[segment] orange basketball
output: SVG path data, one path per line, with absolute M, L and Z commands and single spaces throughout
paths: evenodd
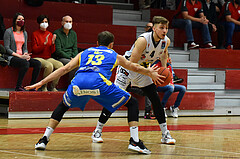
M 164 67 L 160 67 L 159 71 L 158 72 L 159 74 L 166 77 L 167 78 L 160 78 L 165 82 L 160 85 L 156 85 L 162 87 L 167 85 L 171 82 L 172 78 L 172 75 L 169 69 Z

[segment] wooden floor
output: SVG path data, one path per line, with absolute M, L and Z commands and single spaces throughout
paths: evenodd
M 160 143 L 161 135 L 156 120 L 148 120 L 141 118 L 139 123 L 140 135 L 140 139 L 143 140 L 148 149 L 152 151 L 152 155 L 141 155 L 127 150 L 128 142 L 130 134 L 128 130 L 126 118 L 111 118 L 103 129 L 103 135 L 104 143 L 99 144 L 91 142 L 91 134 L 95 127 L 98 118 L 95 118 L 63 119 L 59 126 L 52 135 L 45 151 L 37 151 L 34 149 L 34 145 L 42 135 L 48 122 L 48 119 L 32 119 L 16 120 L 12 119 L 10 120 L 2 117 L 0 120 L 0 159 L 31 159 L 35 158 L 44 159 L 69 158 L 82 158 L 105 159 L 109 158 L 116 159 L 153 159 L 157 158 L 170 159 L 187 159 L 230 158 L 240 158 L 240 117 L 179 117 L 178 119 L 168 118 L 167 123 L 172 135 L 177 141 L 176 145 L 165 145 Z

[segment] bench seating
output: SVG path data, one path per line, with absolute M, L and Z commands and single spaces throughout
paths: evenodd
M 14 91 L 9 93 L 9 112 L 22 112 L 45 111 L 53 111 L 60 102 L 64 93 L 65 92 L 14 92 Z M 182 110 L 213 110 L 214 108 L 215 98 L 215 94 L 212 92 L 186 92 L 186 93 L 179 108 Z M 85 109 L 86 111 L 101 110 L 102 108 L 99 104 L 92 100 L 90 100 L 87 104 Z M 139 109 L 144 111 L 145 107 L 144 102 L 144 98 L 140 96 L 134 95 L 138 100 L 139 104 Z M 168 107 L 173 104 L 176 98 L 177 94 L 178 93 L 173 93 L 171 97 L 170 97 L 168 101 L 167 106 Z M 72 111 L 79 111 L 78 107 L 73 109 L 70 110 Z M 126 107 L 122 107 L 118 110 L 126 110 Z M 161 98 L 163 94 L 161 92 L 160 96 Z
M 48 15 L 51 20 L 53 20 L 57 21 L 61 20 L 63 16 L 68 15 L 72 17 L 75 22 L 102 24 L 112 24 L 113 15 L 113 11 L 112 6 L 102 5 L 79 4 L 72 3 L 56 2 L 50 2 L 44 1 L 43 5 L 39 7 L 35 7 L 29 6 L 26 4 L 24 0 L 6 0 L 8 1 L 1 2 L 1 13 L 4 18 L 12 18 L 15 14 L 17 12 L 22 12 L 24 15 L 26 19 L 32 19 L 36 20 L 36 19 L 39 15 L 44 14 Z
M 240 62 L 240 50 L 231 50 L 219 49 L 221 50 L 216 49 L 212 50 L 213 49 L 199 49 L 199 68 L 214 68 L 233 69 L 240 69 L 239 60 Z
M 225 89 L 228 90 L 235 89 L 233 90 L 240 89 L 240 79 L 239 81 L 240 77 L 240 70 L 226 70 L 225 73 L 226 71 L 225 85 Z

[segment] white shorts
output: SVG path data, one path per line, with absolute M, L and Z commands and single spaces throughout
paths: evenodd
M 126 89 L 127 87 L 131 82 L 131 86 L 142 87 L 148 86 L 149 85 L 153 83 L 152 79 L 148 76 L 128 70 L 121 66 L 118 66 L 116 74 L 116 78 L 115 79 L 114 84 L 117 85 L 123 89 L 127 90 Z

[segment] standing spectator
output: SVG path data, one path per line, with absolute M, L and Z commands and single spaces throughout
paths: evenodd
M 197 48 L 200 46 L 194 42 L 194 39 L 192 29 L 194 28 L 201 29 L 202 33 L 202 36 L 204 44 L 204 48 L 216 48 L 216 47 L 212 45 L 212 42 L 211 37 L 209 31 L 208 24 L 209 20 L 207 19 L 206 18 L 203 12 L 202 6 L 202 2 L 201 4 L 200 0 L 182 0 L 180 4 L 172 21 L 172 26 L 175 28 L 185 29 L 186 35 L 187 36 L 188 48 L 191 49 Z
M 70 62 L 71 59 L 75 57 L 78 53 L 77 42 L 77 36 L 76 32 L 72 29 L 72 25 L 73 21 L 71 17 L 67 15 L 62 18 L 62 23 L 61 21 L 62 26 L 61 28 L 54 31 L 54 34 L 56 34 L 56 39 L 55 44 L 56 50 L 53 56 L 54 57 L 65 65 Z M 75 68 L 74 70 L 69 73 L 69 84 L 72 79 L 76 70 Z
M 217 31 L 218 35 L 218 47 L 216 48 L 223 49 L 224 47 L 223 45 L 224 41 L 224 27 L 220 22 L 218 19 L 216 8 L 217 7 L 214 2 L 211 1 L 213 0 L 202 0 L 204 14 L 209 21 L 208 25 L 210 33 L 215 32 Z
M 24 89 L 22 86 L 22 82 L 25 75 L 28 70 L 29 67 L 33 67 L 32 77 L 30 85 L 36 83 L 37 78 L 39 74 L 41 67 L 41 63 L 37 60 L 31 58 L 31 53 L 28 53 L 27 46 L 27 33 L 25 30 L 25 21 L 24 17 L 22 13 L 16 13 L 13 19 L 12 27 L 8 28 L 5 32 L 4 37 L 4 45 L 6 49 L 6 51 L 9 56 L 8 55 L 8 59 L 10 62 L 10 66 L 14 67 L 19 68 L 19 73 L 16 86 L 15 91 L 24 91 Z
M 233 33 L 236 32 L 240 32 L 240 20 L 239 22 L 240 16 L 240 0 L 234 0 L 226 3 L 225 8 L 224 15 L 225 23 L 226 37 L 226 41 L 225 48 L 230 49 L 231 49 Z
M 42 68 L 44 68 L 43 78 L 47 77 L 50 73 L 59 68 L 63 66 L 63 64 L 59 61 L 52 58 L 51 57 L 52 53 L 56 52 L 55 51 L 55 41 L 56 37 L 55 33 L 54 35 L 50 32 L 47 29 L 49 25 L 49 18 L 45 15 L 41 15 L 37 17 L 37 22 L 39 25 L 39 29 L 32 33 L 32 51 L 33 55 L 32 56 L 36 59 L 41 62 Z M 50 90 L 53 91 L 57 91 L 56 87 L 58 83 L 59 79 L 60 78 L 58 78 L 51 83 Z M 42 87 L 42 91 L 48 91 L 47 84 L 46 84 Z

